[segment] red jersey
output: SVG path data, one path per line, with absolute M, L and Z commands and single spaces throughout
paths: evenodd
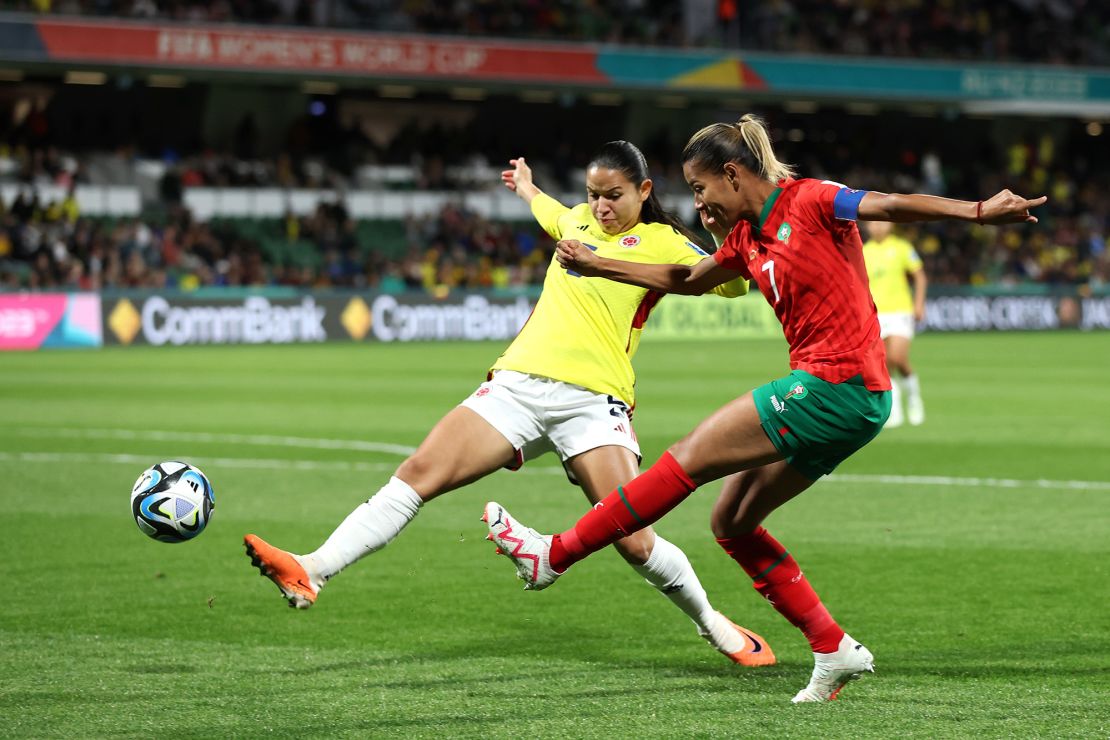
M 828 382 L 839 383 L 860 375 L 866 388 L 877 391 L 891 389 L 875 306 L 871 297 L 860 237 L 854 218 L 864 192 L 851 190 L 837 183 L 807 179 L 785 179 L 766 201 L 757 226 L 743 220 L 734 228 L 714 257 L 718 264 L 755 280 L 779 319 L 790 348 L 790 368 L 805 371 Z

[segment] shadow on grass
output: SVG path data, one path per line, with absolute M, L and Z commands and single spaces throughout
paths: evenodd
M 200 672 L 199 668 L 193 665 L 173 664 L 157 663 L 159 664 L 138 664 L 130 666 L 127 670 L 132 673 L 151 675 L 174 675 Z

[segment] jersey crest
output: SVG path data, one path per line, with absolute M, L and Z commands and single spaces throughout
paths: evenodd
M 793 229 L 789 223 L 784 221 L 777 230 L 776 235 L 777 240 L 787 244 Z
M 626 235 L 619 240 L 620 245 L 625 248 L 631 248 L 640 244 L 641 240 L 640 236 L 636 235 Z

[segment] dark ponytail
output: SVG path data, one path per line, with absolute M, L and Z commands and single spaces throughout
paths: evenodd
M 628 141 L 618 140 L 605 143 L 591 160 L 588 167 L 601 167 L 620 172 L 638 189 L 649 176 L 648 166 L 645 157 L 639 149 Z M 647 199 L 643 202 L 641 213 L 641 221 L 648 223 L 662 223 L 670 226 L 677 232 L 704 249 L 707 245 L 703 238 L 696 234 L 671 213 L 664 209 L 653 187 Z

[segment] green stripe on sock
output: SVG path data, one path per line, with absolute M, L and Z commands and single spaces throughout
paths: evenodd
M 634 509 L 629 502 L 622 487 L 618 485 L 618 492 L 622 501 L 628 510 L 637 522 L 643 524 L 643 520 Z
M 786 559 L 789 555 L 789 553 L 784 551 L 784 553 L 773 563 L 757 575 L 753 577 L 753 580 L 758 580 L 766 576 Z

